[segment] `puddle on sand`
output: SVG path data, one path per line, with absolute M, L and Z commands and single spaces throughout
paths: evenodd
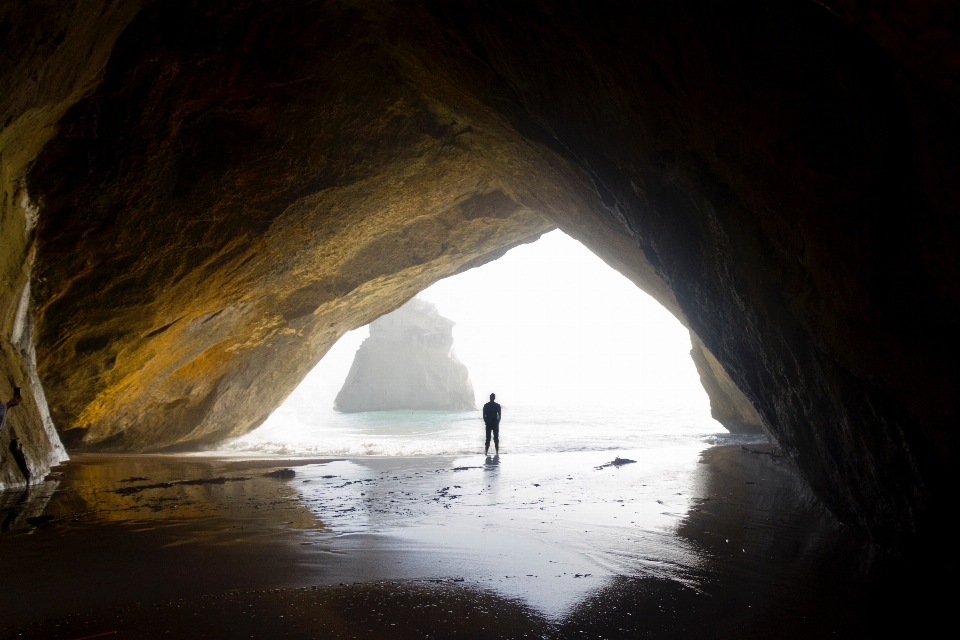
M 57 469 L 45 483 L 33 488 L 30 498 L 19 503 L 8 501 L 0 506 L 13 524 L 4 530 L 12 532 L 29 528 L 33 523 L 26 521 L 42 512 L 48 521 L 40 524 L 50 526 L 65 522 L 120 522 L 128 524 L 147 521 L 164 521 L 174 518 L 181 522 L 192 519 L 251 519 L 264 526 L 284 524 L 297 529 L 324 529 L 323 524 L 311 511 L 301 508 L 296 491 L 282 478 L 265 477 L 272 471 L 292 465 L 297 466 L 328 460 L 255 460 L 215 459 L 154 455 L 76 455 L 72 462 Z

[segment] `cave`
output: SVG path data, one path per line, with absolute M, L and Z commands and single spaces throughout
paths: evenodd
M 672 312 L 691 333 L 695 359 L 717 418 L 731 430 L 765 430 L 832 513 L 880 548 L 899 552 L 942 529 L 958 415 L 958 379 L 952 338 L 960 324 L 958 66 L 957 7 L 944 2 L 865 4 L 845 1 L 588 3 L 582 2 L 409 1 L 248 3 L 48 0 L 42 3 L 3 3 L 0 93 L 3 255 L 0 259 L 0 394 L 22 386 L 24 401 L 0 437 L 4 452 L 16 437 L 33 482 L 74 451 L 129 452 L 186 451 L 250 432 L 266 420 L 341 335 L 397 308 L 437 280 L 488 262 L 556 227 L 575 238 Z M 0 475 L 4 488 L 25 484 L 24 472 L 6 455 Z

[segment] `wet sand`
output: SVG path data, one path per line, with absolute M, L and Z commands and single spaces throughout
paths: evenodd
M 901 621 L 904 611 L 888 606 L 910 588 L 889 572 L 877 572 L 874 550 L 819 507 L 785 459 L 732 446 L 708 448 L 693 465 L 669 465 L 634 451 L 635 464 L 603 467 L 613 456 L 603 453 L 544 454 L 539 456 L 316 459 L 245 460 L 183 456 L 78 456 L 41 487 L 3 498 L 0 564 L 6 578 L 0 627 L 3 638 L 180 637 L 214 638 L 411 637 L 862 637 Z

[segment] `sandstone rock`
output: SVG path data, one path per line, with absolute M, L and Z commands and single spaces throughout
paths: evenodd
M 40 209 L 26 187 L 26 175 L 43 146 L 57 133 L 56 122 L 95 84 L 116 40 L 140 7 L 138 2 L 116 3 L 95 0 L 83 3 L 51 2 L 41 7 L 33 3 L 5 3 L 0 10 L 0 70 L 0 264 L 0 401 L 9 400 L 14 386 L 21 386 L 24 402 L 9 414 L 6 427 L 0 437 L 0 490 L 43 480 L 52 466 L 68 459 L 51 419 L 43 387 L 38 376 L 35 357 L 34 314 L 31 303 L 31 274 L 36 260 L 36 228 Z M 29 479 L 20 471 L 11 449 L 11 439 L 16 439 L 25 461 Z
M 691 331 L 691 357 L 697 369 L 701 382 L 709 397 L 712 417 L 732 433 L 749 434 L 764 433 L 762 421 L 753 404 L 733 382 L 721 365 L 696 335 Z
M 399 309 L 370 323 L 370 335 L 360 346 L 345 382 L 335 401 L 335 409 L 344 413 L 407 409 L 461 411 L 476 410 L 474 391 L 466 368 L 457 358 L 453 349 L 453 321 L 440 316 L 434 304 L 415 298 Z
M 398 307 L 433 282 L 557 226 L 581 241 L 663 303 L 695 334 L 768 429 L 837 516 L 886 545 L 896 545 L 934 524 L 947 497 L 960 405 L 955 335 L 960 331 L 960 142 L 955 21 L 941 20 L 949 4 L 892 2 L 866 10 L 855 2 L 616 3 L 376 1 L 256 3 L 239 7 L 224 0 L 139 4 L 54 1 L 3 5 L 0 86 L 2 174 L 0 281 L 0 367 L 29 393 L 17 434 L 34 442 L 43 465 L 60 455 L 42 416 L 41 379 L 56 425 L 73 446 L 125 451 L 188 447 L 255 429 L 341 334 Z M 34 316 L 37 384 L 26 384 L 32 365 L 13 329 Z

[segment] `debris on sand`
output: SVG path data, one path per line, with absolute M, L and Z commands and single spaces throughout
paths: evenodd
M 287 479 L 295 477 L 296 473 L 293 469 L 288 468 L 284 468 L 273 471 L 264 474 L 264 477 L 268 477 L 282 479 Z
M 770 450 L 752 449 L 745 446 L 741 445 L 741 450 L 746 453 L 764 455 L 769 455 L 774 458 L 780 457 L 784 457 L 782 453 L 780 452 L 778 447 L 774 447 Z
M 138 476 L 133 476 L 125 479 L 119 480 L 120 483 L 124 483 L 139 482 L 146 481 L 150 480 L 146 477 Z
M 156 483 L 149 485 L 143 485 L 124 487 L 117 489 L 114 493 L 122 495 L 138 493 L 148 489 L 169 488 L 179 485 L 193 485 L 222 484 L 229 482 L 245 481 L 251 479 L 248 477 L 220 477 Z
M 629 459 L 617 457 L 612 461 L 607 463 L 596 467 L 597 470 L 600 470 L 610 466 L 619 467 L 623 465 L 634 463 L 637 461 Z

